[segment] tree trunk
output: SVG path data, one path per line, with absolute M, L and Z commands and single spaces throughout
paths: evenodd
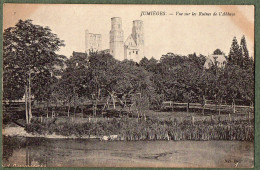
M 70 104 L 68 104 L 67 116 L 70 117 Z
M 47 99 L 47 119 L 48 117 L 49 107 L 49 103 Z
M 95 117 L 96 116 L 97 106 L 98 101 L 97 97 L 94 104 L 93 102 L 93 116 Z
M 194 121 L 195 123 L 194 116 L 191 116 L 192 120 L 192 124 L 194 127 Z
M 25 106 L 26 120 L 27 125 L 29 122 L 28 108 L 28 93 L 27 84 L 25 87 Z
M 58 107 L 58 100 L 59 99 L 55 98 L 56 108 Z
M 248 122 L 250 126 L 250 118 L 251 120 L 250 115 L 250 109 L 248 112 Z
M 218 108 L 218 103 L 216 101 L 215 106 L 215 111 L 217 114 Z
M 233 99 L 233 113 L 237 112 L 236 111 L 235 100 L 235 99 Z
M 81 109 L 82 119 L 84 116 L 83 117 L 84 114 L 84 110 L 83 112 L 84 108 L 82 105 Z
M 221 113 L 221 106 L 222 102 L 222 98 L 221 96 L 219 107 L 219 116 Z
M 205 96 L 203 94 L 203 106 L 202 111 L 203 117 L 205 113 L 205 109 L 206 101 Z
M 115 104 L 115 99 L 113 94 L 111 94 L 111 96 L 113 104 L 113 109 L 116 109 Z
M 74 118 L 75 116 L 77 107 L 78 106 L 74 104 Z
M 55 116 L 55 113 L 53 109 L 52 111 L 52 118 L 56 117 Z
M 93 116 L 94 118 L 95 112 L 95 102 L 93 100 L 92 103 Z
M 98 92 L 98 100 L 100 97 L 101 93 L 101 89 L 99 87 Z
M 28 107 L 29 111 L 29 123 L 31 123 L 32 115 L 31 100 L 31 70 L 29 70 L 29 84 L 28 89 L 29 95 L 28 93 L 29 97 L 29 109 Z
M 43 100 L 42 98 L 41 102 L 40 106 L 41 104 L 41 110 L 43 114 L 44 112 L 45 106 L 45 102 L 44 104 Z
M 187 104 L 187 113 L 189 113 L 189 101 Z
M 55 99 L 55 111 L 58 112 L 58 101 L 59 100 Z

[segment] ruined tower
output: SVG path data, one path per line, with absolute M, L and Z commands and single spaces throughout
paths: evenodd
M 122 21 L 120 17 L 113 17 L 112 19 L 111 17 L 111 22 L 110 39 L 110 54 L 116 58 L 116 59 L 123 60 L 124 54 L 124 33 L 122 29 Z
M 136 43 L 136 45 L 139 50 L 139 56 L 138 60 L 144 57 L 144 32 L 143 21 L 139 20 L 134 20 L 133 23 L 132 32 L 132 36 L 134 40 Z
M 85 52 L 88 53 L 90 52 L 88 51 L 94 51 L 92 52 L 101 51 L 102 49 L 102 38 L 101 34 L 88 33 L 90 32 L 87 30 L 85 30 Z
M 124 44 L 124 58 L 130 60 L 132 60 L 138 62 L 144 57 L 144 30 L 143 21 L 139 20 L 134 20 L 133 23 L 132 32 L 127 39 Z

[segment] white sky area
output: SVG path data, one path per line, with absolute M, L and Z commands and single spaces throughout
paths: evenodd
M 20 19 L 32 19 L 34 24 L 38 24 L 44 26 L 49 26 L 53 32 L 57 34 L 59 38 L 65 41 L 66 46 L 61 48 L 58 53 L 70 57 L 73 51 L 81 52 L 85 52 L 85 30 L 88 29 L 90 33 L 102 34 L 102 43 L 103 49 L 109 49 L 109 32 L 111 28 L 111 17 L 121 17 L 125 40 L 132 32 L 132 20 L 143 20 L 144 26 L 145 50 L 145 56 L 149 58 L 153 57 L 157 59 L 168 52 L 184 55 L 194 53 L 206 55 L 212 54 L 215 49 L 219 48 L 227 55 L 229 52 L 233 37 L 236 36 L 240 44 L 241 35 L 245 35 L 250 56 L 253 56 L 254 46 L 254 6 L 235 6 L 236 16 L 175 16 L 176 12 L 227 12 L 232 12 L 234 9 L 227 7 L 223 9 L 219 6 L 207 6 L 161 5 L 68 5 L 49 5 L 42 4 L 36 10 L 25 16 L 20 17 L 18 13 L 11 18 L 14 22 L 8 24 L 4 24 L 4 29 L 15 24 Z M 141 11 L 164 11 L 168 14 L 165 16 L 141 16 Z M 249 23 L 242 25 L 238 23 L 239 19 L 247 20 L 242 23 Z M 172 12 L 175 15 L 167 15 Z M 4 17 L 8 11 L 6 10 Z M 250 23 L 252 27 L 249 27 Z

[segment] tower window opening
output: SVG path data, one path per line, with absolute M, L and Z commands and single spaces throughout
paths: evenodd
M 134 51 L 133 52 L 134 54 Z
M 136 51 L 136 54 L 138 54 L 138 51 Z

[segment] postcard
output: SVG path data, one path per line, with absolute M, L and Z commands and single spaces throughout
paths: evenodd
M 254 102 L 255 86 L 254 73 L 255 69 L 254 38 L 254 5 L 181 5 L 79 4 L 32 4 L 4 3 L 3 8 L 3 124 L 2 128 L 3 138 L 3 156 L 2 161 L 4 167 L 147 167 L 190 168 L 254 168 Z

